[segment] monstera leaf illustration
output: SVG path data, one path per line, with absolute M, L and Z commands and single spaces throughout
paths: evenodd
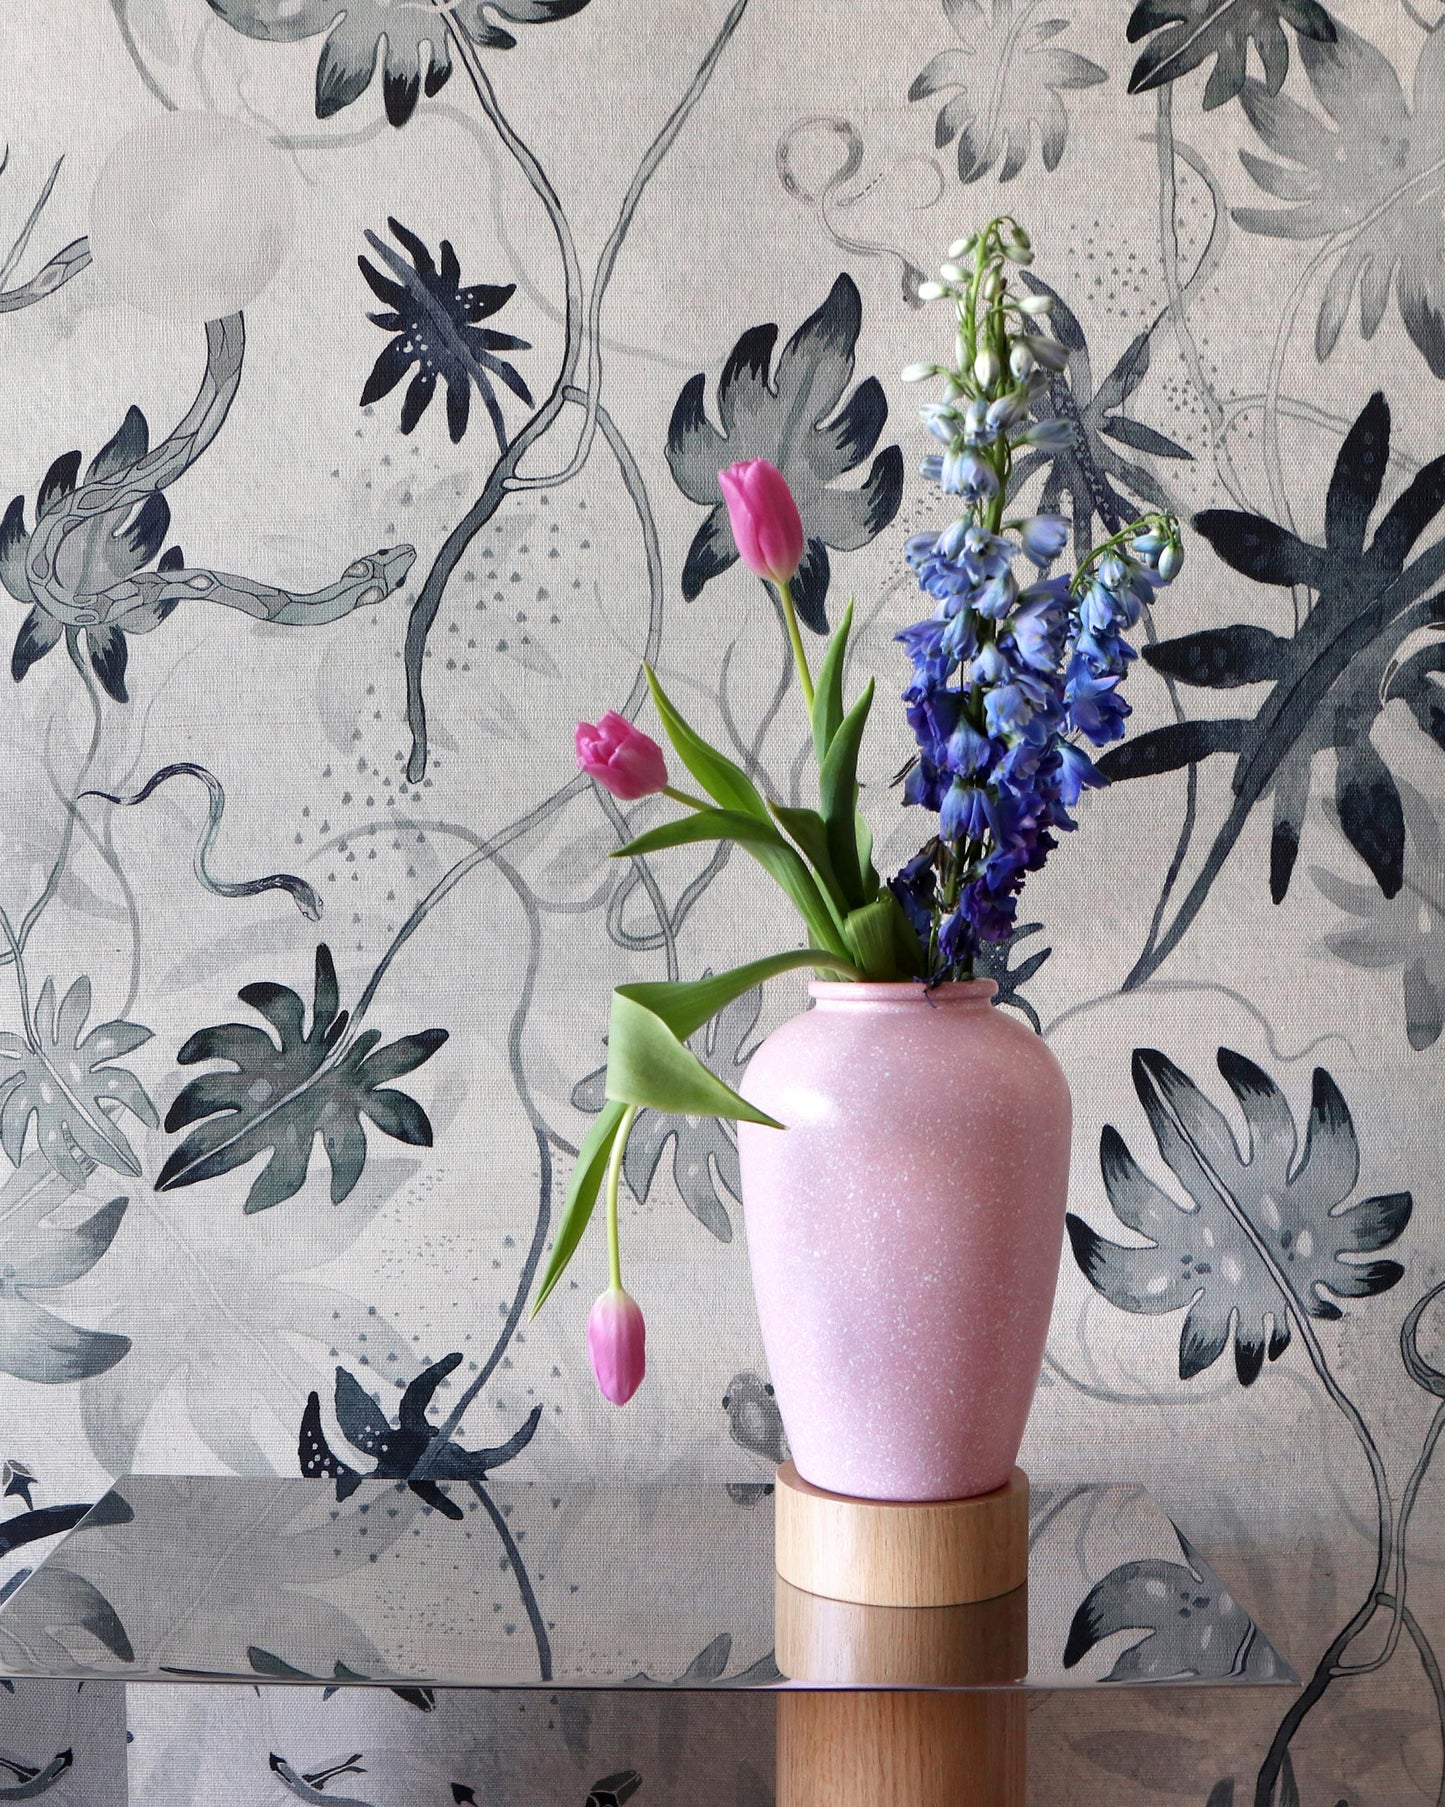
M 1133 1053 L 1133 1081 L 1163 1159 L 1188 1196 L 1185 1204 L 1149 1179 L 1113 1125 L 1102 1131 L 1100 1158 L 1105 1189 L 1117 1218 L 1145 1241 L 1138 1245 L 1116 1245 L 1071 1213 L 1066 1221 L 1075 1259 L 1092 1285 L 1121 1310 L 1150 1315 L 1187 1310 L 1180 1338 L 1179 1373 L 1186 1380 L 1211 1367 L 1233 1339 L 1238 1380 L 1247 1387 L 1291 1343 L 1291 1315 L 1335 1320 L 1343 1314 L 1334 1299 L 1372 1296 L 1394 1286 L 1404 1271 L 1396 1261 L 1362 1258 L 1396 1241 L 1412 1214 L 1411 1194 L 1398 1193 L 1347 1203 L 1358 1181 L 1359 1149 L 1349 1109 L 1331 1075 L 1317 1067 L 1303 1154 L 1288 1103 L 1268 1075 L 1241 1054 L 1221 1048 L 1218 1067 L 1241 1109 L 1248 1131 L 1248 1149 L 1242 1154 L 1226 1116 L 1162 1053 L 1144 1048 Z
M 83 976 L 72 984 L 57 1010 L 55 981 L 47 977 L 35 1006 L 28 1035 L 0 1034 L 0 1145 L 17 1168 L 22 1159 L 30 1123 L 35 1120 L 38 1149 L 56 1173 L 78 1188 L 84 1186 L 92 1166 L 105 1166 L 135 1177 L 142 1172 L 133 1148 L 104 1106 L 114 1102 L 153 1128 L 158 1121 L 154 1105 L 132 1072 L 108 1063 L 149 1041 L 151 1030 L 121 1019 L 103 1023 L 84 1034 L 91 1003 L 91 982 Z
M 1120 1653 L 1105 1679 L 1111 1682 L 1161 1682 L 1234 1678 L 1264 1682 L 1278 1678 L 1276 1657 L 1238 1601 L 1212 1577 L 1195 1548 L 1175 1527 L 1185 1564 L 1159 1560 L 1133 1561 L 1116 1568 L 1093 1587 L 1074 1615 L 1063 1656 L 1064 1668 L 1074 1668 L 1097 1644 L 1121 1631 L 1138 1629 L 1147 1635 Z
M 1316 547 L 1262 516 L 1207 509 L 1194 522 L 1228 566 L 1261 584 L 1308 586 L 1318 597 L 1292 638 L 1249 623 L 1209 629 L 1142 649 L 1147 663 L 1182 684 L 1220 689 L 1270 685 L 1268 696 L 1251 713 L 1177 723 L 1133 737 L 1101 758 L 1100 767 L 1112 781 L 1151 776 L 1221 753 L 1236 755 L 1232 805 L 1189 892 L 1157 949 L 1159 959 L 1169 952 L 1192 922 L 1255 806 L 1271 792 L 1275 801 L 1269 884 L 1276 904 L 1286 896 L 1297 858 L 1314 757 L 1330 749 L 1336 754 L 1335 802 L 1340 826 L 1387 898 L 1396 895 L 1403 881 L 1405 826 L 1399 788 L 1369 736 L 1374 720 L 1390 700 L 1403 699 L 1425 732 L 1445 748 L 1445 715 L 1433 677 L 1445 669 L 1445 636 L 1400 660 L 1401 645 L 1418 630 L 1445 627 L 1445 540 L 1405 563 L 1417 540 L 1445 505 L 1445 456 L 1426 463 L 1385 513 L 1367 546 L 1368 525 L 1381 493 L 1390 448 L 1391 415 L 1379 392 L 1366 405 L 1341 446 L 1325 504 L 1325 545 Z
M 1157 33 L 1135 63 L 1128 89 L 1133 94 L 1163 86 L 1197 68 L 1211 56 L 1216 60 L 1205 89 L 1203 104 L 1208 111 L 1239 95 L 1245 84 L 1248 47 L 1254 43 L 1265 73 L 1265 91 L 1277 95 L 1288 71 L 1289 47 L 1283 25 L 1287 23 L 1300 35 L 1302 47 L 1311 42 L 1331 43 L 1337 28 L 1318 0 L 1140 0 L 1129 20 L 1127 35 L 1131 43 Z
M 720 472 L 738 461 L 765 457 L 784 473 L 796 499 L 806 535 L 805 555 L 792 589 L 798 615 L 815 633 L 827 632 L 825 607 L 830 578 L 828 548 L 857 551 L 893 521 L 902 498 L 903 456 L 897 445 L 877 455 L 858 488 L 833 487 L 837 479 L 857 468 L 876 446 L 888 416 L 882 384 L 870 376 L 844 401 L 854 370 L 854 352 L 861 328 L 861 296 L 850 275 L 840 274 L 823 305 L 805 320 L 773 360 L 779 327 L 770 323 L 751 328 L 737 341 L 717 381 L 716 403 L 721 430 L 706 417 L 706 375 L 692 376 L 678 397 L 669 428 L 667 456 L 675 481 L 687 497 L 710 508 L 689 549 L 682 579 L 683 596 L 693 601 L 707 582 L 730 567 L 739 556 L 717 480 Z
M 1034 129 L 1038 131 L 1045 170 L 1057 169 L 1066 148 L 1069 124 L 1061 93 L 1105 83 L 1108 71 L 1087 58 L 1054 42 L 1068 24 L 1061 18 L 1032 19 L 1033 6 L 1009 0 L 944 0 L 944 11 L 960 42 L 936 54 L 909 86 L 910 102 L 948 95 L 936 119 L 935 142 L 940 151 L 956 139 L 959 176 L 966 185 L 978 181 L 998 166 L 998 182 L 1011 181 L 1026 164 Z
M 1445 230 L 1439 198 L 1439 169 L 1445 153 L 1445 34 L 1437 28 L 1424 38 L 1415 72 L 1412 107 L 1388 58 L 1342 24 L 1325 40 L 1300 42 L 1308 81 L 1326 118 L 1253 81 L 1244 86 L 1241 99 L 1251 122 L 1278 163 L 1241 151 L 1241 160 L 1257 184 L 1286 207 L 1231 209 L 1232 219 L 1248 231 L 1299 241 L 1333 240 L 1333 264 L 1321 297 L 1315 336 L 1316 357 L 1322 362 L 1334 349 L 1358 286 L 1361 336 L 1370 340 L 1381 322 L 1393 287 L 1405 329 L 1436 377 L 1445 377 Z
M 379 59 L 383 64 L 383 96 L 387 119 L 399 127 L 411 117 L 422 93 L 435 97 L 452 74 L 452 52 L 444 21 L 448 20 L 478 48 L 510 49 L 518 42 L 506 24 L 534 24 L 565 18 L 583 9 L 588 0 L 455 0 L 444 7 L 393 4 L 391 0 L 211 0 L 212 10 L 237 32 L 256 39 L 287 43 L 327 33 L 316 72 L 316 114 L 326 119 L 357 100 L 371 85 Z
M 132 1348 L 129 1336 L 75 1326 L 46 1309 L 55 1291 L 87 1275 L 109 1249 L 127 1208 L 128 1199 L 119 1196 L 97 1207 L 95 1199 L 75 1196 L 71 1181 L 57 1174 L 39 1151 L 28 1156 L 0 1188 L 0 1371 L 31 1381 L 52 1384 L 86 1379 L 114 1367 Z M 5 1492 L 28 1494 L 35 1480 L 18 1464 L 6 1463 Z
M 231 1064 L 235 1071 L 207 1073 L 185 1085 L 170 1107 L 164 1124 L 168 1132 L 200 1124 L 169 1157 L 156 1181 L 159 1190 L 185 1187 L 229 1172 L 266 1153 L 270 1158 L 249 1189 L 245 1212 L 261 1211 L 296 1195 L 307 1177 L 313 1141 L 320 1135 L 330 1165 L 332 1203 L 344 1201 L 359 1180 L 368 1155 L 362 1116 L 385 1134 L 411 1145 L 431 1146 L 432 1125 L 419 1103 L 387 1083 L 421 1066 L 447 1040 L 447 1032 L 437 1027 L 379 1047 L 379 1030 L 347 1038 L 348 1013 L 340 1010 L 336 969 L 328 946 L 317 947 L 310 1031 L 305 1031 L 303 999 L 286 985 L 265 981 L 244 986 L 238 995 L 275 1029 L 280 1044 L 253 1025 L 226 1024 L 204 1029 L 189 1038 L 177 1055 L 182 1065 L 217 1059 Z

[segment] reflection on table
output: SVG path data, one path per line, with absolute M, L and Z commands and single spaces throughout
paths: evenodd
M 768 1487 L 498 1483 L 454 1488 L 458 1520 L 430 1508 L 402 1483 L 363 1481 L 342 1498 L 334 1482 L 316 1479 L 133 1476 L 116 1485 L 0 1609 L 0 1673 L 16 1676 L 373 1683 L 395 1687 L 978 1688 L 1281 1683 L 1295 1678 L 1241 1605 L 1142 1490 L 1125 1486 L 1034 1487 L 1028 1589 L 974 1608 L 858 1608 L 799 1594 L 773 1575 L 773 1507 Z

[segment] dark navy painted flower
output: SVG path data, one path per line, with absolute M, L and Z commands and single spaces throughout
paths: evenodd
M 356 101 L 370 87 L 380 60 L 383 68 L 383 95 L 387 119 L 398 128 L 411 117 L 422 93 L 434 97 L 450 78 L 453 63 L 446 22 L 482 49 L 509 49 L 517 39 L 491 16 L 517 23 L 543 23 L 579 12 L 588 0 L 467 0 L 443 8 L 407 0 L 208 0 L 213 10 L 236 31 L 254 39 L 288 43 L 327 33 L 316 71 L 316 114 L 326 119 Z
M 336 1370 L 334 1412 L 349 1443 L 376 1463 L 367 1475 L 335 1456 L 323 1431 L 318 1393 L 309 1394 L 300 1429 L 299 1458 L 302 1475 L 336 1479 L 338 1499 L 347 1499 L 367 1478 L 403 1480 L 418 1497 L 450 1519 L 460 1520 L 464 1513 L 437 1484 L 449 1481 L 479 1481 L 517 1455 L 532 1440 L 542 1409 L 536 1406 L 516 1432 L 498 1447 L 469 1451 L 450 1440 L 437 1444 L 442 1433 L 429 1423 L 426 1413 L 439 1386 L 464 1360 L 455 1352 L 424 1370 L 402 1393 L 397 1425 L 393 1427 L 378 1402 L 343 1367 Z
M 402 403 L 400 429 L 410 434 L 433 399 L 439 381 L 445 384 L 449 435 L 454 444 L 461 440 L 469 424 L 471 387 L 474 383 L 490 415 L 500 450 L 508 444 L 505 422 L 493 379 L 500 380 L 530 408 L 534 401 L 524 377 L 499 353 L 531 349 L 527 340 L 480 325 L 510 301 L 516 284 L 462 286 L 460 265 L 450 240 L 441 240 L 439 264 L 418 236 L 390 217 L 387 225 L 409 255 L 410 262 L 369 230 L 366 241 L 392 274 L 390 278 L 363 256 L 358 258 L 360 270 L 387 311 L 368 313 L 368 318 L 391 336 L 369 375 L 360 400 L 364 407 L 391 393 L 410 369 L 415 371 Z
M 1149 468 L 1121 455 L 1121 447 L 1155 458 L 1191 461 L 1193 454 L 1173 439 L 1122 412 L 1150 371 L 1151 333 L 1141 332 L 1096 387 L 1082 322 L 1057 293 L 1031 271 L 1023 271 L 1020 279 L 1036 295 L 1053 297 L 1049 325 L 1070 354 L 1066 371 L 1048 374 L 1047 406 L 1039 411 L 1054 417 L 1038 423 L 1040 431 L 1024 435 L 1031 447 L 1016 460 L 1009 485 L 1015 493 L 1039 471 L 1047 472 L 1039 499 L 1040 511 L 1071 516 L 1075 544 L 1082 548 L 1093 540 L 1096 517 L 1109 535 L 1120 531 L 1138 511 L 1138 503 L 1160 510 L 1171 506 L 1168 496 Z
M 705 412 L 706 375 L 694 375 L 680 394 L 670 423 L 667 456 L 675 481 L 686 496 L 710 509 L 688 551 L 682 582 L 684 597 L 695 600 L 706 583 L 736 562 L 738 552 L 718 483 L 720 472 L 741 460 L 764 458 L 782 472 L 796 501 L 806 536 L 804 558 L 791 587 L 797 614 L 814 632 L 825 633 L 830 564 L 827 549 L 857 551 L 893 521 L 902 498 L 903 456 L 897 445 L 878 453 L 859 488 L 835 487 L 837 479 L 858 468 L 876 446 L 888 416 L 882 384 L 870 376 L 844 399 L 853 378 L 855 349 L 862 322 L 861 297 L 852 277 L 842 274 L 819 309 L 807 318 L 773 359 L 779 328 L 771 323 L 751 328 L 735 344 L 716 383 L 718 428 Z

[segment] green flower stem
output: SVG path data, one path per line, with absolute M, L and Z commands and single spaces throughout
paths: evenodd
M 706 811 L 714 806 L 685 791 L 671 785 L 665 785 L 662 790 L 662 794 L 694 811 Z
M 1179 535 L 1179 522 L 1174 515 L 1156 511 L 1152 511 L 1136 519 L 1089 551 L 1079 564 L 1070 585 L 1070 595 L 1079 595 L 1094 568 L 1108 552 L 1147 531 L 1153 529 L 1163 532 L 1176 542 Z
M 811 720 L 814 702 L 814 689 L 792 597 L 791 580 L 781 583 L 777 586 L 786 624 L 794 661 L 806 706 Z
M 628 1106 L 620 1122 L 612 1144 L 606 1179 L 606 1215 L 610 1284 L 613 1290 L 622 1290 L 618 1213 L 619 1184 L 627 1140 L 640 1107 Z

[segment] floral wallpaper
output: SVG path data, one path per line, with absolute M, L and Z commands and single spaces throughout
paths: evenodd
M 1073 1080 L 1078 1123 L 1068 1247 L 1025 1463 L 1038 1478 L 1139 1480 L 1175 1513 L 1308 1679 L 1226 1713 L 1171 1692 L 1040 1703 L 1031 1716 L 1037 1801 L 1399 1807 L 1445 1800 L 1438 1438 L 1445 1423 L 1445 1266 L 1437 1183 L 1445 979 L 1445 18 L 1431 0 L 731 0 L 55 0 L 0 15 L 0 577 L 11 624 L 0 839 L 0 1540 L 10 1587 L 122 1472 L 390 1475 L 496 1552 L 546 1679 L 546 1630 L 488 1476 L 640 1475 L 757 1484 L 783 1451 L 750 1300 L 731 1136 L 713 1122 L 643 1121 L 627 1155 L 634 1288 L 648 1312 L 653 1373 L 624 1414 L 597 1400 L 581 1351 L 587 1275 L 529 1322 L 526 1306 L 574 1154 L 600 1104 L 607 991 L 623 978 L 696 976 L 757 947 L 758 896 L 725 848 L 662 868 L 604 856 L 648 824 L 571 769 L 574 721 L 644 707 L 643 660 L 780 796 L 798 788 L 806 749 L 781 712 L 787 646 L 736 561 L 715 478 L 734 459 L 766 455 L 788 474 L 808 533 L 798 612 L 815 634 L 856 598 L 858 667 L 902 687 L 897 631 L 917 614 L 901 544 L 928 521 L 919 432 L 897 370 L 931 350 L 918 288 L 948 240 L 1003 209 L 1025 220 L 1071 361 L 1053 396 L 1078 443 L 1030 457 L 1040 505 L 1112 531 L 1145 506 L 1193 520 L 1189 565 L 1147 626 L 1132 725 L 1074 843 L 1030 889 L 1031 920 L 994 958 L 1002 999 L 1048 1037 Z M 141 1689 L 24 1686 L 0 1694 L 0 1797 L 114 1805 L 123 1709 L 131 1800 L 148 1804 L 770 1801 L 768 1703 Z M 801 997 L 801 982 L 733 1006 L 699 1050 L 727 1078 Z M 907 751 L 901 711 L 864 777 L 882 867 L 914 844 L 889 780 Z M 1115 1599 L 1111 1619 L 1171 1640 L 1170 1606 Z M 103 1602 L 73 1601 L 93 1635 L 119 1648 Z

